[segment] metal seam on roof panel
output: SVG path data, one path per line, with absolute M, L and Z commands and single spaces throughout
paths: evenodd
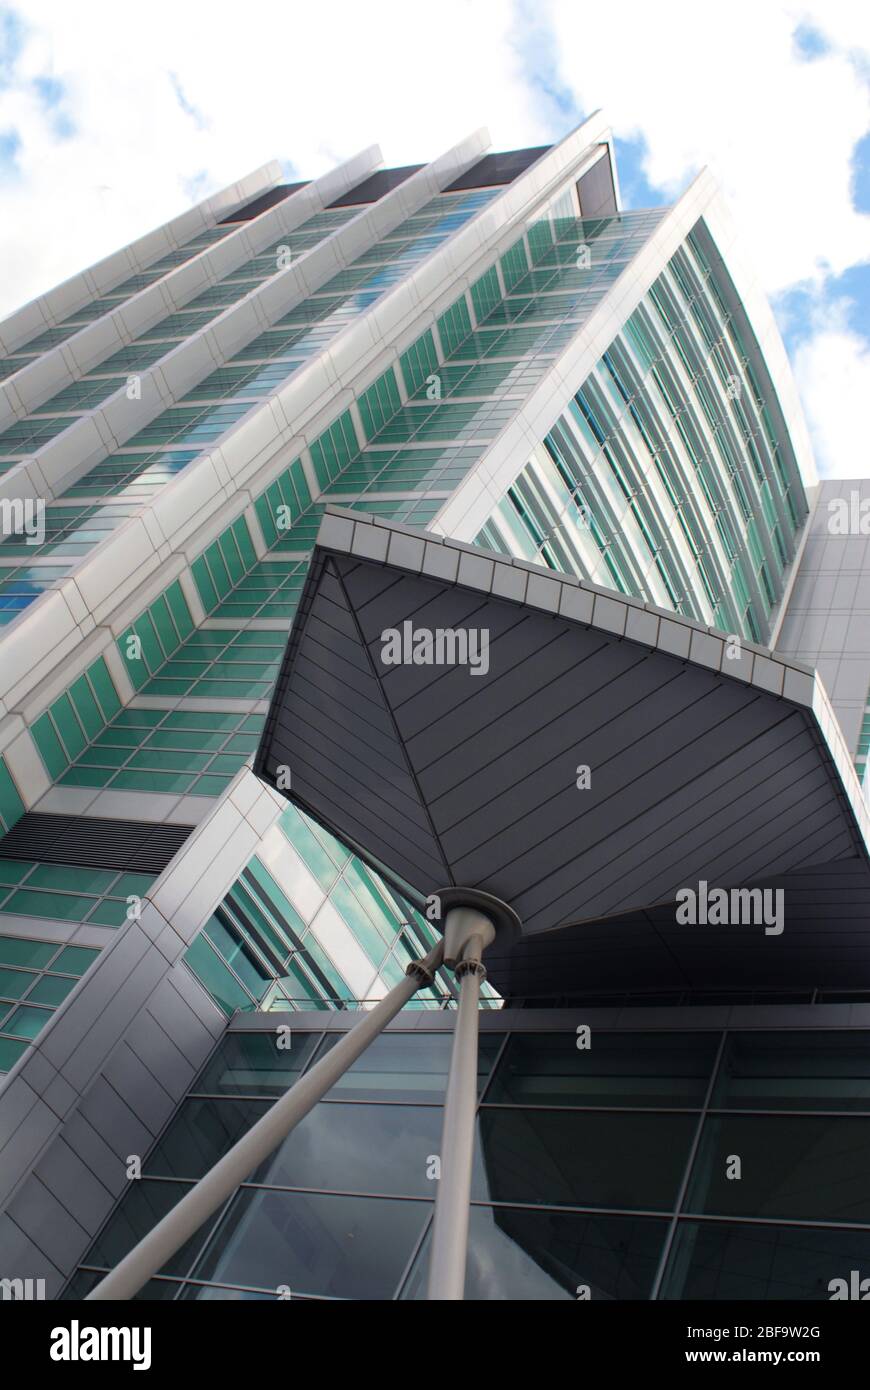
M 417 790 L 421 805 L 426 811 L 426 817 L 440 852 L 440 839 L 431 820 L 425 801 L 420 791 L 416 773 L 410 761 L 405 754 L 405 758 L 408 774 Z M 351 609 L 359 637 L 363 644 L 371 671 L 381 688 L 382 684 L 378 677 L 367 646 L 364 642 L 363 636 L 355 610 Z M 445 859 L 445 877 L 444 882 L 453 884 L 454 880 L 448 864 Z M 339 572 L 338 576 L 344 596 L 350 607 L 350 602 Z M 388 712 L 395 728 L 395 717 L 391 708 L 387 705 Z M 405 746 L 403 740 L 401 746 L 404 754 Z
M 509 957 L 495 950 L 493 979 L 498 987 L 530 972 L 539 979 L 556 970 L 556 959 L 581 959 L 597 981 L 633 978 L 642 955 L 653 977 L 682 983 L 730 972 L 735 981 L 755 972 L 761 981 L 779 969 L 798 977 L 844 936 L 851 940 L 850 969 L 857 959 L 870 977 L 870 934 L 862 927 L 861 905 L 870 901 L 870 873 L 863 840 L 833 751 L 801 688 L 795 696 L 667 650 L 668 636 L 658 625 L 639 629 L 648 640 L 622 636 L 625 626 L 603 613 L 597 623 L 597 597 L 626 613 L 651 611 L 616 594 L 597 595 L 584 621 L 566 618 L 544 593 L 529 604 L 491 592 L 499 571 L 518 567 L 483 551 L 480 567 L 462 566 L 462 582 L 422 574 L 427 534 L 397 562 L 367 559 L 356 547 L 373 523 L 354 516 L 354 530 L 332 531 L 339 544 L 318 548 L 294 625 L 256 764 L 268 780 L 279 750 L 291 765 L 298 757 L 304 777 L 290 798 L 394 880 L 410 880 L 418 897 L 437 891 L 429 855 L 415 850 L 413 823 L 397 828 L 394 809 L 402 804 L 390 775 L 385 784 L 376 774 L 377 758 L 366 746 L 361 702 L 376 689 L 392 722 L 391 767 L 402 757 L 434 834 L 433 852 L 445 857 L 455 882 L 497 893 L 525 917 L 526 937 Z M 710 930 L 707 940 L 688 936 L 673 914 L 677 888 L 709 873 L 711 885 L 786 884 L 798 907 L 793 941 Z M 383 663 L 379 645 L 385 627 L 482 625 L 492 629 L 489 663 L 476 682 L 467 668 Z M 829 865 L 854 866 L 849 898 L 814 918 L 812 889 L 828 880 Z M 573 769 L 586 746 L 597 773 L 596 800 L 574 802 Z M 311 684 L 294 694 L 297 676 L 342 690 L 340 706 L 311 709 Z M 786 676 L 793 667 L 759 647 L 752 654 Z M 690 621 L 674 621 L 687 635 L 722 636 Z M 359 657 L 350 658 L 348 616 L 354 620 Z M 543 578 L 570 592 L 590 585 L 570 585 L 543 570 Z M 302 728 L 293 720 L 308 700 Z M 576 942 L 592 945 L 593 963 Z M 334 707 L 341 728 L 329 724 Z

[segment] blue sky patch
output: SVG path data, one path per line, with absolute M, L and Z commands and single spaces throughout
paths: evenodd
M 0 182 L 8 182 L 18 177 L 20 172 L 17 163 L 17 156 L 21 148 L 21 138 L 15 129 L 11 128 L 5 131 L 0 132 Z
M 870 213 L 870 131 L 855 146 L 852 158 L 852 200 L 857 210 L 866 213 Z
M 796 350 L 817 331 L 818 326 L 815 316 L 821 308 L 836 306 L 842 315 L 844 327 L 861 336 L 870 339 L 870 264 L 849 267 L 843 274 L 827 278 L 821 295 L 812 285 L 805 284 L 792 287 L 773 298 L 772 306 L 789 354 L 793 356 Z
M 23 49 L 25 26 L 20 16 L 8 7 L 0 6 L 0 87 L 8 85 L 12 77 L 15 65 Z
M 184 113 L 191 118 L 199 129 L 207 129 L 208 121 L 201 111 L 188 99 L 183 89 L 179 78 L 175 72 L 169 72 L 168 76 L 178 104 Z
M 801 58 L 811 61 L 823 56 L 831 51 L 831 45 L 819 29 L 807 22 L 802 22 L 796 28 L 793 34 L 793 40 L 794 48 Z
M 670 198 L 661 187 L 657 187 L 649 181 L 643 167 L 648 154 L 648 144 L 642 135 L 629 139 L 614 137 L 616 160 L 622 203 L 626 210 L 655 207 L 667 204 Z
M 41 75 L 33 79 L 33 85 L 41 106 L 48 117 L 53 131 L 58 139 L 70 139 L 76 132 L 76 127 L 68 112 L 64 108 L 67 93 L 63 82 L 51 75 Z
M 536 0 L 515 0 L 513 22 L 511 28 L 511 45 L 518 58 L 521 79 L 531 93 L 540 116 L 552 139 L 558 139 L 582 121 L 584 115 L 569 88 L 556 79 L 559 64 L 553 32 L 540 18 Z

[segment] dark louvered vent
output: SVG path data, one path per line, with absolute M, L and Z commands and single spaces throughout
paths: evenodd
M 330 208 L 336 208 L 374 203 L 386 194 L 391 191 L 420 169 L 423 165 L 412 165 L 377 171 L 329 205 Z
M 219 225 L 241 222 L 251 220 L 287 198 L 293 193 L 306 186 L 306 181 L 289 184 L 280 184 L 262 194 L 243 207 L 229 214 L 220 221 Z
M 160 874 L 192 832 L 194 826 L 27 812 L 0 842 L 0 857 Z
M 508 185 L 551 147 L 544 146 L 512 151 L 493 153 L 485 156 L 451 184 L 443 191 L 452 192 L 490 186 Z

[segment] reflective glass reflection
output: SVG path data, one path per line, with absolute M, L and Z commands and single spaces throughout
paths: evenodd
M 192 1097 L 182 1103 L 165 1133 L 143 1166 L 148 1176 L 168 1176 L 188 1179 L 202 1177 L 270 1107 L 269 1101 L 234 1099 L 204 1099 Z
M 769 1032 L 758 1033 L 731 1033 L 728 1038 L 711 1104 L 715 1108 L 816 1110 L 821 1109 L 870 1111 L 870 1033 L 854 1031 L 820 1032 Z
M 382 1105 L 329 1102 L 317 1106 L 284 1141 L 276 1154 L 253 1175 L 253 1180 L 274 1185 L 434 1198 L 437 1173 L 432 1160 L 439 1154 L 442 1122 L 442 1108 L 404 1105 Z
M 828 1117 L 756 1116 L 720 1116 L 706 1120 L 685 1206 L 690 1211 L 723 1215 L 870 1222 L 870 1119 Z
M 471 1214 L 465 1300 L 575 1300 L 581 1296 L 593 1301 L 649 1298 L 668 1225 L 665 1220 L 604 1217 L 564 1212 L 543 1212 L 474 1206 Z M 428 1274 L 429 1236 L 403 1291 L 404 1298 L 425 1299 Z
M 501 1109 L 484 1106 L 479 1119 L 480 1144 L 490 1200 L 652 1210 L 670 1209 L 675 1199 L 697 1121 L 695 1116 Z
M 239 1192 L 204 1257 L 192 1273 L 193 1278 L 267 1288 L 288 1287 L 292 1294 L 322 1294 L 360 1300 L 391 1298 L 421 1235 L 431 1204 L 417 1201 L 393 1201 L 370 1198 L 266 1192 L 249 1189 Z
M 634 1106 L 664 1108 L 697 1106 L 702 1102 L 714 1062 L 719 1035 L 715 1033 L 607 1033 L 596 1029 L 591 1033 L 589 1048 L 579 1048 L 577 1033 L 514 1034 L 510 1039 L 487 1094 L 487 1100 L 529 1105 Z
M 277 1029 L 265 1033 L 228 1033 L 191 1088 L 194 1092 L 275 1096 L 283 1094 L 295 1080 L 310 1058 L 320 1038 L 320 1034 L 297 1031 L 291 1028 L 290 1034 L 278 1034 Z
M 469 1299 L 573 1299 L 585 1284 L 593 1299 L 650 1297 L 669 1215 L 680 1188 L 718 1040 L 718 1034 L 593 1034 L 591 1050 L 577 1049 L 575 1032 L 512 1035 L 493 1074 L 503 1035 L 482 1036 L 480 1079 L 491 1078 L 478 1113 L 468 1276 Z M 388 1033 L 295 1129 L 236 1195 L 220 1223 L 214 1217 L 161 1272 L 183 1280 L 215 1280 L 227 1289 L 153 1280 L 142 1297 L 218 1300 L 276 1299 L 281 1285 L 295 1298 L 392 1298 L 402 1287 L 402 1297 L 420 1298 L 425 1291 L 427 1226 L 437 1188 L 443 1098 L 452 1041 L 449 1031 Z M 870 1115 L 784 1114 L 784 1108 L 863 1108 L 868 1094 L 867 1033 L 734 1033 L 715 1083 L 713 1105 L 760 1113 L 711 1114 L 705 1122 L 661 1296 L 669 1298 L 830 1298 L 829 1280 L 870 1275 L 868 1232 L 787 1226 L 786 1221 L 870 1222 Z M 194 1085 L 217 1093 L 186 1098 L 86 1258 L 86 1263 L 111 1268 L 254 1123 L 320 1048 L 333 1047 L 337 1037 L 301 1032 L 284 1051 L 271 1033 L 229 1033 Z M 99 1277 L 82 1269 L 65 1296 L 84 1297 Z M 769 1225 L 743 1224 L 738 1218 L 765 1218 Z
M 330 1097 L 351 1097 L 362 1100 L 442 1101 L 446 1085 L 453 1033 L 402 1033 L 384 1034 L 373 1043 L 329 1093 Z M 480 1039 L 478 1074 L 480 1090 L 487 1079 L 502 1041 L 502 1035 L 482 1033 Z M 331 1048 L 339 1038 L 335 1035 L 325 1038 L 319 1057 Z
M 144 1178 L 130 1183 L 124 1198 L 88 1253 L 87 1263 L 112 1269 L 189 1190 L 189 1185 L 165 1181 L 151 1181 Z M 202 1248 L 206 1235 L 216 1222 L 213 1216 L 171 1257 L 158 1273 L 171 1275 L 188 1274 L 191 1261 Z
M 715 1300 L 828 1300 L 832 1297 L 831 1280 L 849 1280 L 852 1269 L 870 1277 L 870 1233 L 815 1228 L 717 1223 L 679 1222 L 659 1297 L 672 1300 L 694 1299 Z

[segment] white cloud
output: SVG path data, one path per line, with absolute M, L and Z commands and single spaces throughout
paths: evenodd
M 0 133 L 13 129 L 21 136 L 20 181 L 4 189 L 4 215 L 0 224 L 0 314 L 11 309 L 190 205 L 189 182 L 198 178 L 199 198 L 273 158 L 292 162 L 305 178 L 314 176 L 367 145 L 380 142 L 388 163 L 417 162 L 435 157 L 478 126 L 488 123 L 508 147 L 549 137 L 519 76 L 519 59 L 509 41 L 511 6 L 507 0 L 482 5 L 456 0 L 425 8 L 393 0 L 362 6 L 354 0 L 326 0 L 320 5 L 283 0 L 251 0 L 241 8 L 158 0 L 141 9 L 98 0 L 81 7 L 62 0 L 27 0 L 28 39 L 11 87 L 0 89 Z M 63 81 L 76 135 L 59 142 L 31 84 L 42 73 Z M 177 89 L 201 118 L 187 114 Z
M 800 4 L 771 0 L 734 0 L 715 8 L 677 0 L 625 6 L 626 24 L 615 22 L 613 8 L 550 0 L 546 17 L 555 32 L 561 79 L 584 109 L 605 106 L 617 134 L 644 138 L 649 151 L 644 170 L 649 180 L 676 197 L 696 170 L 708 164 L 723 189 L 753 265 L 769 297 L 799 285 L 822 308 L 832 278 L 854 265 L 870 262 L 870 216 L 856 212 L 852 199 L 853 148 L 870 127 L 870 8 L 842 0 Z M 821 472 L 870 474 L 870 458 L 861 445 L 865 429 L 857 414 L 868 389 L 868 341 L 841 322 L 816 314 L 794 364 Z M 823 34 L 829 50 L 808 62 L 797 54 L 792 35 L 802 22 Z
M 819 307 L 813 316 L 813 332 L 795 353 L 794 369 L 809 428 L 813 436 L 819 472 L 825 476 L 860 477 L 870 475 L 870 436 L 867 429 L 867 408 L 870 401 L 870 342 L 849 328 L 846 318 L 847 307 L 844 302 L 825 307 Z
M 676 0 L 626 7 L 631 17 L 616 44 L 613 10 L 605 6 L 575 6 L 557 0 L 549 6 L 561 61 L 561 77 L 587 109 L 604 105 L 618 134 L 644 136 L 650 151 L 645 173 L 675 196 L 698 167 L 710 165 L 751 245 L 753 261 L 768 294 L 801 280 L 818 280 L 870 256 L 870 219 L 855 212 L 850 195 L 850 158 L 855 144 L 870 127 L 870 91 L 845 46 L 870 58 L 870 10 L 850 4 L 847 24 L 844 7 L 733 0 L 714 11 Z M 841 46 L 811 61 L 800 60 L 791 41 L 794 28 L 805 15 Z
M 439 0 L 437 7 L 390 0 L 360 6 L 357 0 L 250 0 L 242 8 L 175 0 L 152 0 L 143 10 L 109 1 L 26 0 L 26 45 L 9 84 L 0 88 L 0 131 L 19 135 L 18 178 L 6 186 L 0 232 L 0 314 L 12 309 L 271 157 L 291 161 L 303 177 L 314 176 L 369 143 L 381 143 L 388 164 L 430 159 L 478 125 L 488 125 L 498 148 L 545 142 L 560 133 L 539 79 L 561 82 L 585 111 L 604 106 L 618 135 L 646 139 L 648 178 L 676 196 L 695 169 L 709 163 L 723 185 L 762 283 L 770 295 L 804 282 L 822 296 L 828 277 L 870 257 L 870 220 L 852 206 L 850 156 L 870 123 L 870 9 L 848 0 L 732 0 L 716 9 L 683 0 L 626 0 L 610 6 L 551 0 L 515 7 L 507 0 Z M 863 345 L 854 333 L 824 329 L 801 352 L 805 398 L 821 403 L 834 368 L 861 373 Z M 32 83 L 45 74 L 62 81 L 74 135 L 61 140 Z M 810 62 L 799 59 L 791 36 L 801 20 L 824 32 L 832 50 Z M 557 73 L 530 72 L 538 48 L 532 26 L 549 31 Z

